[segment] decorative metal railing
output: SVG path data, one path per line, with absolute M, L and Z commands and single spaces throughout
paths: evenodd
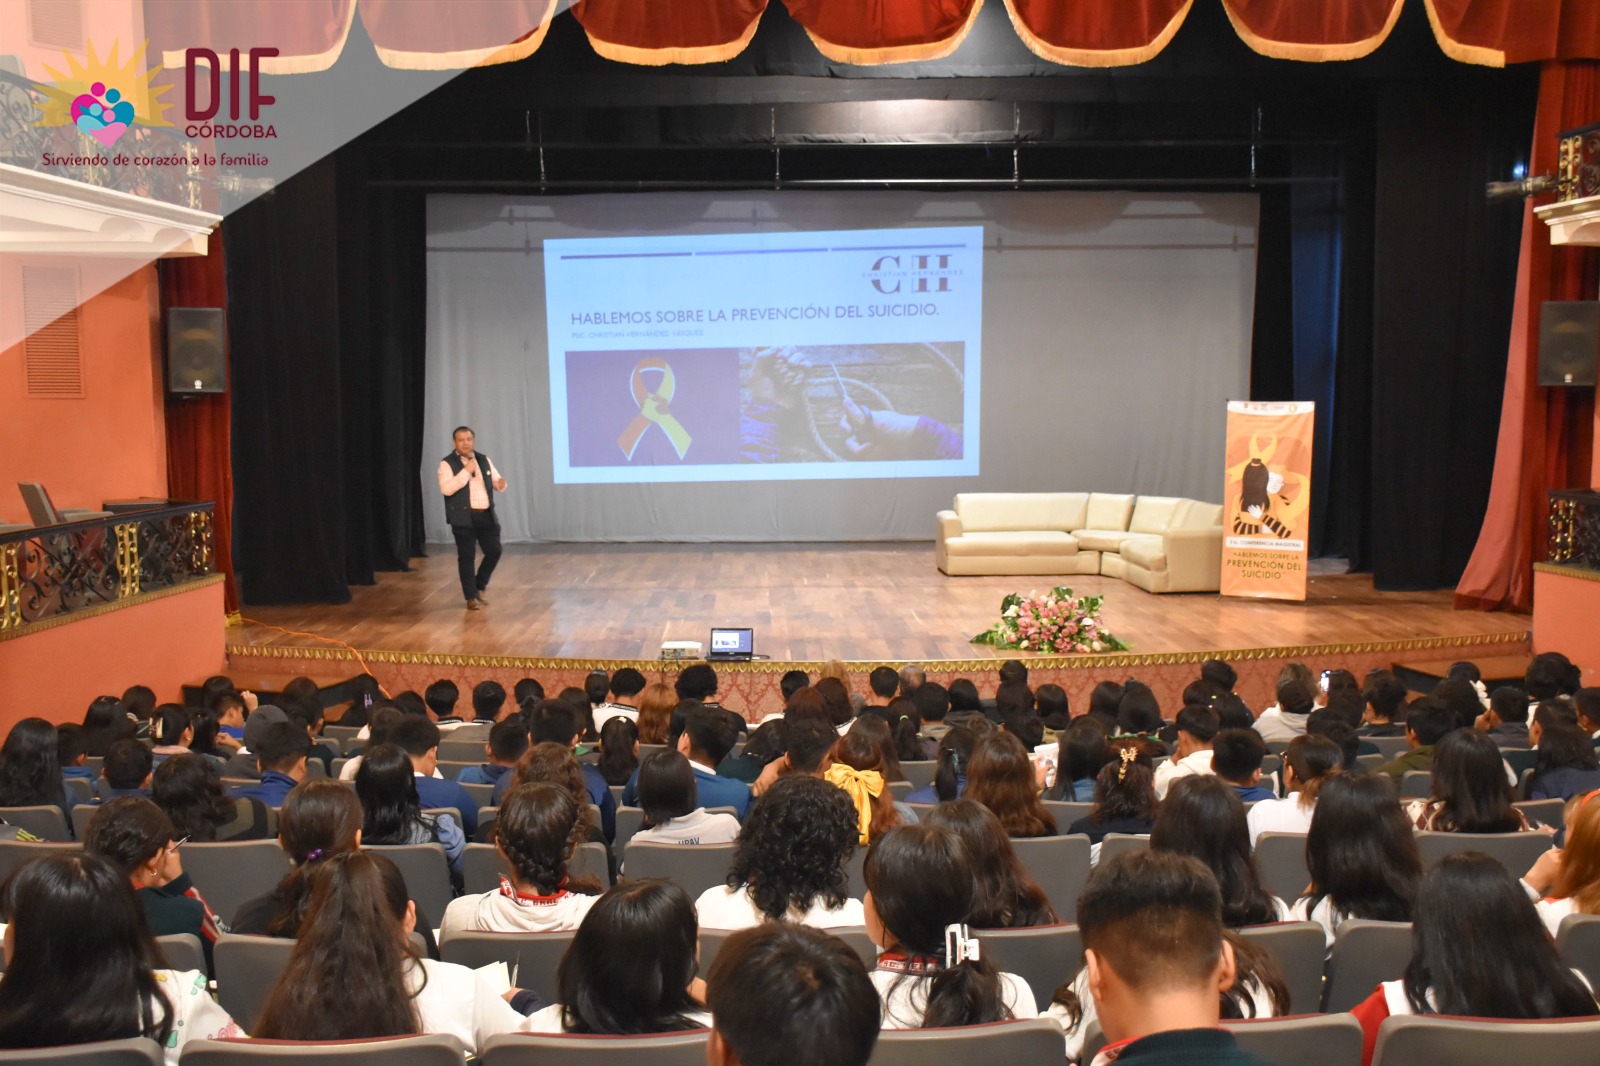
M 1600 491 L 1586 490 L 1553 491 L 1549 495 L 1549 527 L 1547 547 L 1548 562 L 1600 571 Z
M 181 504 L 59 524 L 0 533 L 0 633 L 202 578 L 213 573 L 213 502 Z

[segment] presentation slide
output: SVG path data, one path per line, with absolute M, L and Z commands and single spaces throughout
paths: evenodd
M 976 476 L 979 472 L 983 227 L 948 227 L 563 239 L 546 239 L 543 244 L 554 484 Z

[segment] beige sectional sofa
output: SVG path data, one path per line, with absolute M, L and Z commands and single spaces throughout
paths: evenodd
M 1101 574 L 1122 579 L 1152 593 L 1214 591 L 1220 588 L 1223 507 L 1185 498 L 1096 493 L 966 493 L 956 495 L 953 509 L 939 512 L 935 559 L 940 570 L 949 575 L 1050 575 Z

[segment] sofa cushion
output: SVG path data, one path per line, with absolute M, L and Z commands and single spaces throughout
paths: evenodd
M 1197 529 L 1202 528 L 1221 527 L 1223 518 L 1223 505 L 1191 500 L 1187 509 L 1179 518 L 1173 528 Z
M 1079 548 L 1078 542 L 1071 534 L 1050 530 L 1031 531 L 997 531 L 966 533 L 945 542 L 946 553 L 951 556 L 1016 556 L 1039 555 L 1061 556 L 1075 554 Z
M 1112 552 L 1120 551 L 1121 542 L 1129 536 L 1128 531 L 1116 529 L 1091 529 L 1074 530 L 1073 535 L 1082 549 Z
M 1128 527 L 1130 532 L 1151 533 L 1161 533 L 1170 528 L 1179 514 L 1182 505 L 1189 502 L 1181 498 L 1154 496 L 1140 496 L 1135 505 Z
M 1050 530 L 1069 531 L 1085 523 L 1085 512 L 1089 497 L 1086 493 L 962 493 L 955 496 L 954 508 L 960 519 L 963 533 L 1002 531 Z
M 1135 498 L 1130 494 L 1116 494 L 1090 493 L 1088 499 L 1086 516 L 1081 528 L 1101 530 L 1112 529 L 1126 531 L 1133 508 Z
M 1163 540 L 1158 537 L 1129 538 L 1123 545 L 1119 554 L 1127 564 L 1155 572 L 1167 569 L 1167 560 Z

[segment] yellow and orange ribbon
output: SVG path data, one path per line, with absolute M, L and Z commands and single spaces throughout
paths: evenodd
M 666 435 L 681 461 L 692 442 L 692 438 L 684 426 L 670 412 L 670 403 L 675 394 L 675 377 L 669 364 L 663 359 L 651 357 L 638 361 L 631 375 L 630 388 L 640 412 L 630 421 L 618 440 L 619 447 L 630 462 L 642 438 L 652 424 L 657 425 Z M 643 374 L 652 370 L 661 372 L 661 379 L 655 390 L 648 389 Z

